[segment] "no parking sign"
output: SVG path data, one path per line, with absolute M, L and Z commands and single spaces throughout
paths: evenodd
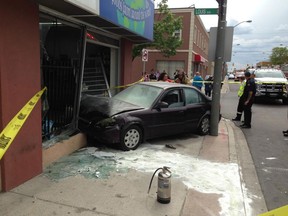
M 148 50 L 147 49 L 143 49 L 142 52 L 142 60 L 143 62 L 147 62 L 148 60 Z

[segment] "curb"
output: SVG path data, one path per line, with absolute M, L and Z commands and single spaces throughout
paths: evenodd
M 241 188 L 247 188 L 247 191 L 243 191 L 243 196 L 245 196 L 244 200 L 251 200 L 251 202 L 246 201 L 244 204 L 246 210 L 246 215 L 258 215 L 264 212 L 268 212 L 264 197 L 260 186 L 259 181 L 254 164 L 245 136 L 241 129 L 232 122 L 226 119 L 225 121 L 229 131 L 229 144 L 231 156 L 231 160 L 236 160 L 239 166 L 239 174 L 242 185 L 246 186 Z M 249 208 L 253 212 L 247 212 Z M 250 206 L 250 208 L 247 207 Z

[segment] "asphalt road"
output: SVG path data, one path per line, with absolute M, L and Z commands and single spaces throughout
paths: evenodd
M 252 108 L 252 129 L 242 129 L 245 135 L 256 169 L 259 180 L 268 210 L 271 210 L 288 204 L 288 137 L 283 136 L 282 131 L 288 129 L 288 106 L 281 103 L 281 101 L 263 101 L 254 104 Z M 230 119 L 235 118 L 238 100 L 237 93 L 239 85 L 231 83 L 229 85 L 229 90 L 226 94 L 222 94 L 221 103 L 221 112 L 224 118 Z M 236 122 L 235 125 L 240 125 L 240 122 Z

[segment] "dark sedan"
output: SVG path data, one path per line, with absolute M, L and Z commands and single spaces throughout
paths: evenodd
M 126 89 L 111 98 L 88 95 L 83 96 L 81 102 L 78 125 L 80 130 L 88 135 L 101 142 L 108 143 L 119 143 L 122 150 L 133 150 L 137 148 L 141 142 L 147 139 L 155 138 L 189 132 L 197 132 L 201 135 L 205 135 L 209 133 L 210 120 L 211 100 L 205 96 L 202 92 L 191 86 L 173 83 L 163 82 L 141 82 Z

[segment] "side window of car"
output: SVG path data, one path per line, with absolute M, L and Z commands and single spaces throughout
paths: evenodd
M 171 90 L 173 91 L 169 91 L 162 99 L 162 101 L 167 103 L 168 104 L 168 108 L 179 107 L 180 107 L 184 106 L 184 102 L 179 90 Z
M 189 88 L 184 88 L 184 92 L 187 106 L 189 104 L 194 104 L 202 102 L 202 98 L 196 90 Z

